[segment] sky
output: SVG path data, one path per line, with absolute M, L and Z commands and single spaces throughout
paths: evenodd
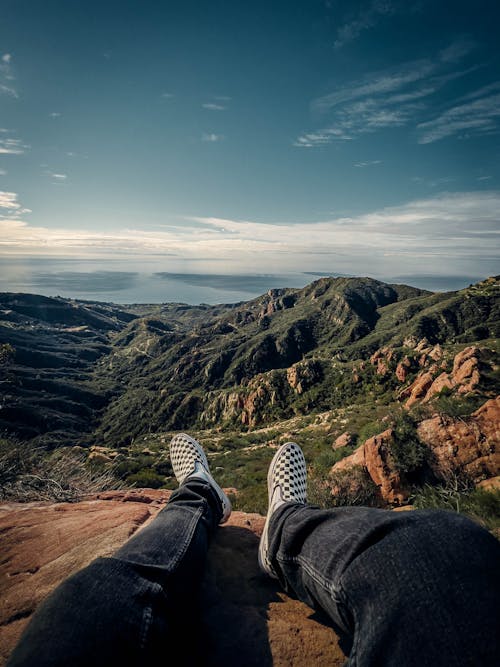
M 500 5 L 492 1 L 386 0 L 349 1 L 323 0 L 233 2 L 124 0 L 3 0 L 0 10 L 0 267 L 19 257 L 95 261 L 102 267 L 131 262 L 145 272 L 151 267 L 172 274 L 275 274 L 297 272 L 369 275 L 380 279 L 453 276 L 465 282 L 499 273 L 500 149 L 500 51 L 498 40 Z

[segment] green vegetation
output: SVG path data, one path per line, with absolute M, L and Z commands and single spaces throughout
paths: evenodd
M 428 457 L 428 449 L 418 438 L 415 419 L 411 414 L 405 411 L 401 411 L 395 418 L 393 424 L 393 437 L 390 446 L 390 453 L 395 467 L 399 472 L 408 474 L 417 472 L 424 464 Z
M 332 474 L 326 479 L 315 476 L 311 477 L 308 482 L 308 496 L 310 501 L 324 509 L 336 507 L 361 505 L 377 507 L 382 505 L 377 488 L 366 471 L 358 465 L 347 471 L 343 471 Z
M 455 395 L 445 387 L 436 399 L 432 402 L 432 408 L 437 412 L 454 418 L 459 417 L 466 417 L 476 410 L 485 402 L 486 398 L 484 394 L 475 394 L 468 396 L 459 396 Z
M 412 503 L 416 509 L 441 509 L 465 514 L 480 523 L 489 530 L 498 530 L 500 526 L 500 491 L 477 488 L 469 481 L 455 477 L 451 477 L 443 483 L 438 485 L 427 484 L 416 491 L 412 499 Z

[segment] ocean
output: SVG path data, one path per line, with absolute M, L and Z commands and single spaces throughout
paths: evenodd
M 324 272 L 309 272 L 253 274 L 196 273 L 192 272 L 169 271 L 164 260 L 153 260 L 149 262 L 119 259 L 94 259 L 5 256 L 0 258 L 0 292 L 19 292 L 116 303 L 159 303 L 174 302 L 192 304 L 233 303 L 250 299 L 264 293 L 271 288 L 292 287 L 300 288 L 322 276 L 339 274 Z M 443 291 L 459 289 L 483 278 L 475 276 L 424 276 L 376 277 L 381 280 L 409 284 L 433 291 Z

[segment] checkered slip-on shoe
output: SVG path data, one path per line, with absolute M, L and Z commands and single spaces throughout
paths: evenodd
M 217 494 L 220 500 L 223 513 L 220 523 L 226 522 L 231 514 L 231 505 L 230 501 L 220 486 L 215 481 L 210 472 L 208 461 L 205 453 L 200 444 L 193 438 L 184 433 L 173 436 L 170 445 L 170 455 L 172 467 L 177 480 L 180 485 L 189 477 L 201 479 L 210 484 Z
M 277 508 L 286 502 L 307 503 L 306 491 L 307 485 L 307 475 L 306 464 L 302 450 L 296 443 L 288 442 L 280 447 L 273 458 L 268 471 L 268 485 L 269 505 L 266 520 L 260 542 L 258 555 L 260 568 L 275 579 L 276 575 L 272 568 L 268 558 L 269 541 L 268 536 L 269 523 L 272 515 Z

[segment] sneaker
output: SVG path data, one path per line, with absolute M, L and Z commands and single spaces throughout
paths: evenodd
M 276 574 L 272 568 L 268 558 L 269 541 L 268 534 L 269 525 L 271 517 L 278 507 L 287 502 L 301 503 L 306 504 L 307 500 L 306 492 L 307 478 L 306 464 L 302 450 L 296 443 L 288 442 L 280 447 L 273 458 L 269 468 L 267 480 L 268 484 L 269 505 L 263 532 L 261 537 L 258 556 L 261 569 L 272 577 L 277 578 Z
M 205 452 L 199 443 L 193 438 L 184 433 L 173 436 L 170 445 L 170 457 L 173 470 L 179 485 L 183 484 L 187 478 L 193 478 L 200 479 L 210 484 L 218 496 L 221 504 L 223 515 L 220 523 L 226 522 L 231 514 L 231 505 L 230 501 L 222 489 L 215 481 L 210 472 L 208 461 Z

